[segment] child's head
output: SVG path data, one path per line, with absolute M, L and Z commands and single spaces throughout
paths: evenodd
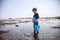
M 33 8 L 32 10 L 34 14 L 35 13 L 37 12 L 37 8 Z

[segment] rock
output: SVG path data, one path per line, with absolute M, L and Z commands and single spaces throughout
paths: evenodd
M 17 27 L 19 27 L 19 25 L 14 25 Z

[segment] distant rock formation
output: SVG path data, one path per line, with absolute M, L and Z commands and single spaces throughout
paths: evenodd
M 56 19 L 60 19 L 60 17 L 55 17 Z
M 39 19 L 60 19 L 60 17 L 42 17 Z

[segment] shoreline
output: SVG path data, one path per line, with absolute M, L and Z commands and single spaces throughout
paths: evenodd
M 7 20 L 7 19 L 6 20 L 0 20 L 0 25 L 5 25 L 5 24 L 17 24 L 17 23 L 27 23 L 27 22 L 32 22 L 32 19 L 9 19 Z M 52 20 L 53 23 L 53 20 L 55 21 L 59 21 L 60 24 L 60 20 L 59 19 L 40 19 L 38 21 L 41 21 L 41 22 L 47 22 L 50 23 L 50 21 Z M 49 21 L 49 22 L 48 21 Z

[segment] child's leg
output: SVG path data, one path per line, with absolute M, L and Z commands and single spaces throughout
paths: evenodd
M 40 32 L 38 30 L 34 30 L 34 33 L 37 34 Z
M 33 25 L 35 35 L 36 34 L 40 33 L 39 32 L 39 30 L 35 30 L 34 26 L 39 24 L 34 22 Z

